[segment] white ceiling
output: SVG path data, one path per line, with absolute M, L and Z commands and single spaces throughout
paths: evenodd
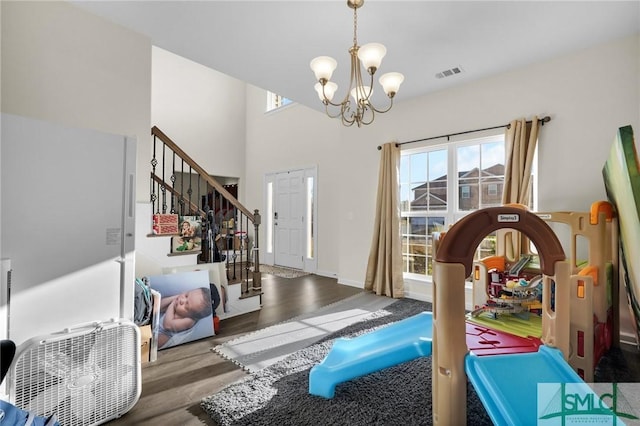
M 397 102 L 559 56 L 610 40 L 640 32 L 640 1 L 395 1 L 368 0 L 358 12 L 358 40 L 360 45 L 370 42 L 382 42 L 388 49 L 379 72 L 400 71 L 406 76 L 396 98 Z M 335 99 L 344 97 L 349 71 L 349 49 L 353 38 L 353 12 L 344 1 L 72 1 L 78 6 L 149 37 L 155 45 L 241 80 L 274 92 L 316 109 L 322 108 L 313 87 L 315 79 L 309 67 L 310 60 L 319 55 L 333 56 L 339 63 L 332 79 L 340 85 Z M 434 74 L 457 66 L 463 68 L 463 73 L 438 80 Z

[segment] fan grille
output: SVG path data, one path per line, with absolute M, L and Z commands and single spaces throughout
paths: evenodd
M 12 369 L 11 380 L 12 398 L 16 406 L 33 411 L 42 416 L 55 415 L 62 426 L 81 426 L 101 424 L 126 412 L 136 403 L 140 393 L 139 331 L 135 324 L 127 322 L 104 324 L 55 335 L 36 341 L 27 342 L 18 349 L 16 361 Z

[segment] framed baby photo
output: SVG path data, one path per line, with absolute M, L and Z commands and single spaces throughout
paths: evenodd
M 200 216 L 179 216 L 179 236 L 172 237 L 172 253 L 200 252 L 202 249 L 202 221 Z
M 150 287 L 157 291 L 161 294 L 159 319 L 157 324 L 158 336 L 157 342 L 159 350 L 215 335 L 214 334 L 211 294 L 208 271 L 202 269 L 201 271 L 185 272 L 163 275 L 148 276 Z

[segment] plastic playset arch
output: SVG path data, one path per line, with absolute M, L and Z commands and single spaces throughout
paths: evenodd
M 517 230 L 528 236 L 538 249 L 541 256 L 541 267 L 543 274 L 553 275 L 553 269 L 556 261 L 565 260 L 565 253 L 557 237 L 544 221 L 536 215 L 521 208 L 504 206 L 489 208 L 477 211 L 466 216 L 456 223 L 447 233 L 441 242 L 436 257 L 436 261 L 442 263 L 460 263 L 464 265 L 468 277 L 471 273 L 474 253 L 479 244 L 486 235 L 498 229 L 509 228 Z
M 434 265 L 434 286 L 432 359 L 433 424 L 466 424 L 466 387 L 465 358 L 468 354 L 465 335 L 465 305 L 464 296 L 465 278 L 471 274 L 474 252 L 480 242 L 487 234 L 502 228 L 510 228 L 520 231 L 535 244 L 540 255 L 540 264 L 543 275 L 543 324 L 542 341 L 547 345 L 561 350 L 566 361 L 569 354 L 569 310 L 553 309 L 551 302 L 551 282 L 555 283 L 554 307 L 569 306 L 569 266 L 558 238 L 544 221 L 534 214 L 516 207 L 494 207 L 472 213 L 453 225 L 442 240 L 436 254 Z M 575 380 L 580 381 L 579 377 L 571 371 L 566 373 Z

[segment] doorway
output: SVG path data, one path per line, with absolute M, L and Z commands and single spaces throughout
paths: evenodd
M 316 193 L 317 189 L 316 168 L 295 169 L 281 172 L 270 173 L 265 176 L 265 221 L 264 225 L 266 241 L 263 259 L 266 264 L 288 267 L 313 272 L 317 269 L 316 253 L 317 249 L 317 198 Z

